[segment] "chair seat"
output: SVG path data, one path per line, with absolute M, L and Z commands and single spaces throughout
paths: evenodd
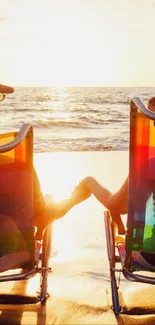
M 18 251 L 20 252 L 16 252 L 9 254 L 7 254 L 1 257 L 0 258 L 0 272 L 4 272 L 8 270 L 16 268 L 20 268 L 29 262 L 30 262 L 30 255 L 28 251 Z
M 144 256 L 142 255 L 145 253 L 142 253 L 138 251 L 132 251 L 131 264 L 131 271 L 148 271 L 155 272 L 155 265 L 149 263 L 145 258 L 144 258 L 145 255 L 147 259 L 147 256 L 150 257 L 150 261 L 151 259 L 150 255 L 154 256 L 154 254 L 146 254 L 146 252 Z M 123 237 L 119 236 L 117 236 L 115 240 L 118 251 L 122 265 L 124 265 L 125 257 L 125 240 Z

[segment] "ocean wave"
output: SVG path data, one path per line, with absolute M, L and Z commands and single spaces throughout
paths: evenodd
M 65 121 L 51 121 L 49 122 L 45 122 L 35 123 L 34 121 L 33 125 L 36 129 L 45 128 L 45 129 L 49 129 L 54 127 L 55 128 L 59 128 L 61 127 L 63 129 L 71 128 L 76 129 L 91 129 L 92 127 L 93 122 L 89 124 L 87 124 L 83 122 L 79 123 L 81 122 Z M 95 123 L 95 122 L 93 123 L 97 125 L 95 126 L 98 127 L 99 125 L 99 123 Z M 106 124 L 105 122 L 104 124 Z
M 121 138 L 120 141 L 116 141 L 114 138 L 110 138 L 110 140 L 108 136 L 107 137 L 101 138 L 90 137 L 86 138 L 64 138 L 59 138 L 53 137 L 50 139 L 45 139 L 44 142 L 42 138 L 42 144 L 39 138 L 35 140 L 35 151 L 39 152 L 64 151 L 62 152 L 69 151 L 105 151 L 122 150 L 126 150 L 128 149 L 127 144 L 127 138 L 123 143 L 123 147 L 122 145 Z M 76 141 L 76 146 L 75 144 Z
M 98 144 L 95 145 L 87 143 L 89 144 L 85 145 L 87 144 L 80 144 L 76 143 L 76 147 L 74 146 L 72 142 L 69 142 L 64 144 L 63 143 L 55 144 L 57 143 L 51 144 L 50 142 L 50 145 L 46 143 L 44 143 L 44 145 L 39 144 L 41 143 L 35 143 L 34 148 L 36 153 L 37 152 L 60 152 L 73 151 L 77 152 L 86 151 L 106 151 L 121 150 L 112 145 L 108 145 Z
M 39 120 L 33 120 L 33 125 L 37 128 L 44 128 L 42 127 L 49 129 L 50 127 L 54 127 L 69 128 L 67 127 L 76 128 L 89 128 L 94 126 L 99 127 L 103 127 L 103 125 L 109 125 L 115 123 L 124 123 L 125 119 L 126 118 L 114 118 L 116 117 L 108 118 L 101 118 L 96 115 L 95 117 L 93 116 L 76 116 L 75 118 L 67 119 L 57 119 Z
M 78 113 L 89 113 L 98 114 L 102 111 L 96 108 L 90 108 L 89 106 L 85 107 L 84 108 L 79 106 L 80 107 L 72 107 L 68 110 L 71 112 Z
M 64 120 L 66 121 L 60 120 L 52 120 L 48 121 L 37 121 L 32 124 L 37 128 L 51 128 L 51 126 L 68 128 L 69 127 L 77 128 L 81 127 L 79 123 L 80 122 L 75 122 L 68 120 L 69 121 Z
M 39 95 L 41 96 L 36 96 L 35 99 L 36 102 L 47 102 L 52 100 L 52 96 L 49 96 L 45 95 L 47 96 Z M 58 99 L 54 98 L 55 101 Z
M 99 97 L 95 98 L 89 98 L 85 101 L 88 102 L 90 104 L 104 105 L 106 104 L 111 106 L 112 105 L 128 105 L 129 103 L 128 99 L 124 100 L 120 99 L 115 98 L 117 99 L 110 99 L 112 98 L 103 99 L 102 97 Z
M 33 110 L 29 107 L 25 108 L 27 107 L 22 108 L 18 108 L 14 107 L 16 108 L 12 108 L 9 110 L 15 113 L 18 112 L 16 113 L 30 112 Z
M 32 112 L 32 114 L 39 113 L 48 113 L 52 111 L 52 110 L 54 110 L 49 107 L 45 108 L 46 107 L 34 107 L 36 108 L 32 107 L 24 107 L 18 108 L 14 107 L 16 108 L 11 108 L 10 111 L 14 111 L 14 113 L 18 112 L 19 113 L 28 112 Z M 55 110 L 57 110 L 56 108 Z

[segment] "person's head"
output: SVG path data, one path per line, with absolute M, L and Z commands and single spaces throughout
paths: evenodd
M 11 87 L 4 85 L 0 84 L 0 102 L 4 100 L 5 98 L 5 94 L 9 94 L 14 92 L 14 89 Z
M 153 97 L 149 99 L 148 102 L 147 107 L 148 105 L 148 109 L 154 112 L 155 112 L 155 97 Z

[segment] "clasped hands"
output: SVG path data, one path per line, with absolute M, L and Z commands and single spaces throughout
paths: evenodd
M 75 188 L 72 193 L 71 197 L 75 200 L 76 204 L 77 204 L 85 200 L 91 196 L 91 192 L 90 191 L 86 185 L 85 179 L 83 179 Z

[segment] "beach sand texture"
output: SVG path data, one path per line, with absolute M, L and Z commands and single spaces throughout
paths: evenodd
M 39 305 L 15 306 L 1 306 L 0 324 L 34 324 L 41 325 L 52 324 L 67 325 L 80 324 L 155 324 L 155 287 L 146 285 L 129 282 L 122 277 L 120 292 L 121 291 L 122 304 L 127 308 L 133 310 L 133 308 L 147 308 L 152 310 L 152 314 L 148 315 L 121 315 L 116 317 L 111 308 L 111 295 L 109 277 L 109 268 L 106 249 L 106 242 L 103 215 L 104 207 L 92 197 L 86 201 L 75 207 L 62 219 L 56 222 L 53 226 L 53 257 L 50 259 L 53 272 L 49 277 L 49 290 L 50 296 L 45 307 Z M 80 179 L 88 175 L 92 175 L 113 191 L 117 190 L 125 178 L 128 172 L 128 152 L 78 152 L 39 154 L 35 155 L 34 162 L 39 175 L 42 187 L 44 193 L 52 193 L 53 199 L 57 200 L 62 199 L 68 195 Z M 25 291 L 29 293 L 34 293 L 38 285 L 38 276 L 26 282 L 8 283 L 1 283 L 1 293 L 3 290 L 20 291 Z

